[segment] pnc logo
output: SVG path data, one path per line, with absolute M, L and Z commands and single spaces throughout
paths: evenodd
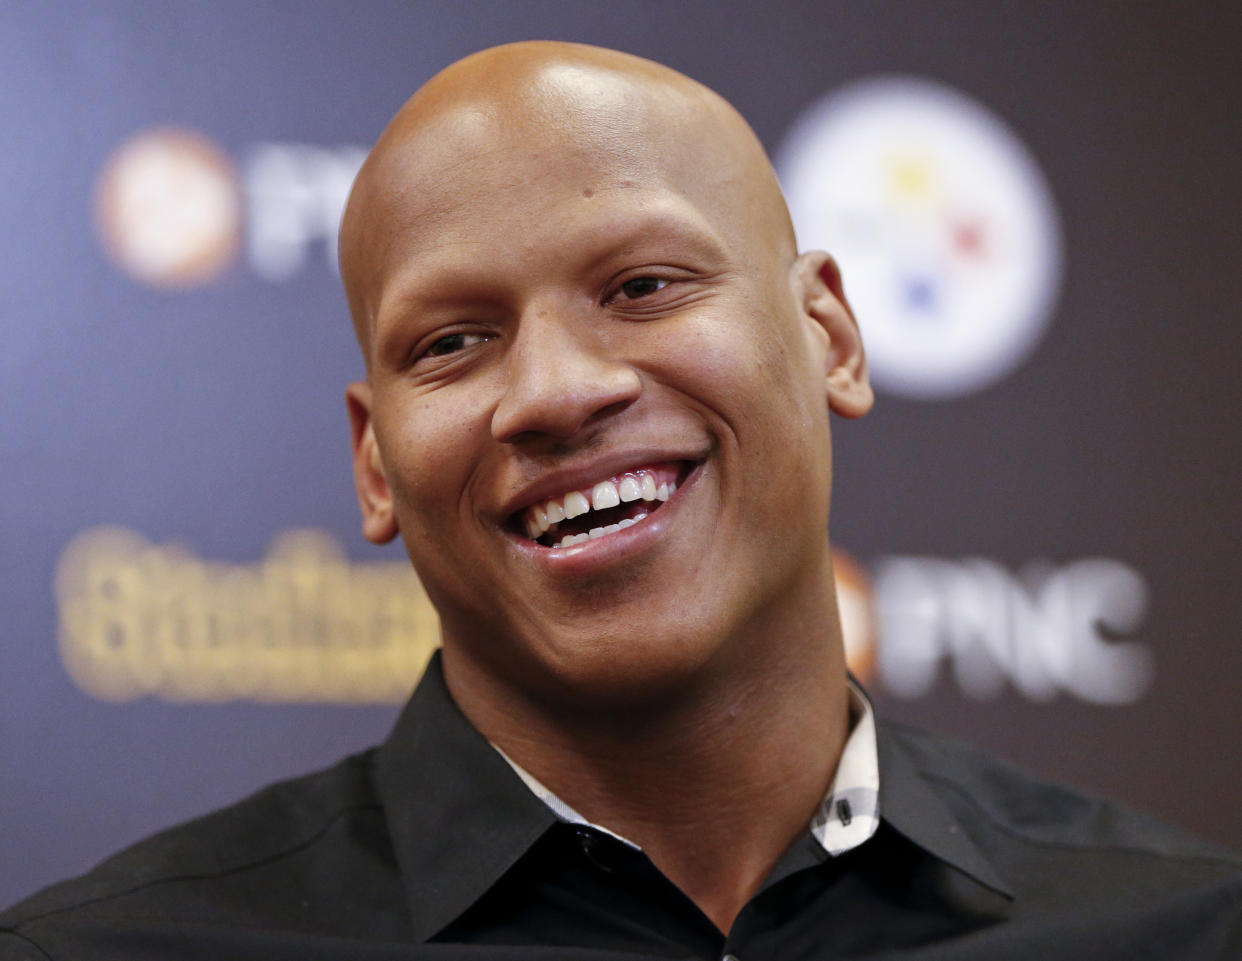
M 348 193 L 366 150 L 356 146 L 326 147 L 317 145 L 263 142 L 246 147 L 239 162 L 197 130 L 155 126 L 132 135 L 109 156 L 96 182 L 94 214 L 100 243 L 115 265 L 137 282 L 160 289 L 191 289 L 211 283 L 243 257 L 254 274 L 272 283 L 288 281 L 302 270 L 311 246 L 322 245 L 326 265 L 335 270 L 337 228 Z
M 1050 190 L 1036 162 L 1013 132 L 987 109 L 964 94 L 943 85 L 912 78 L 881 78 L 862 81 L 834 91 L 808 108 L 793 125 L 775 158 L 802 248 L 823 248 L 835 254 L 842 267 L 848 294 L 862 326 L 874 383 L 887 392 L 919 399 L 938 399 L 978 392 L 1008 375 L 1031 354 L 1050 321 L 1061 279 L 1062 246 L 1059 222 Z
M 834 572 L 848 668 L 862 680 L 901 700 L 925 697 L 947 673 L 961 693 L 973 700 L 991 700 L 1009 688 L 1030 701 L 1047 702 L 1063 694 L 1096 705 L 1126 705 L 1143 698 L 1155 679 L 1155 667 L 1152 649 L 1132 636 L 1142 625 L 1148 608 L 1148 587 L 1140 572 L 1121 561 L 1107 558 L 1086 558 L 1059 565 L 1034 560 L 1015 573 L 989 558 L 880 557 L 867 570 L 840 549 L 833 549 Z

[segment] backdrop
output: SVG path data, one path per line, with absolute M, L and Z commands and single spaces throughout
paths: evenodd
M 665 62 L 715 87 L 740 108 L 776 157 L 803 243 L 837 252 L 870 350 L 880 398 L 872 416 L 838 427 L 833 534 L 853 662 L 884 714 L 951 732 L 1047 774 L 1149 809 L 1235 847 L 1242 846 L 1238 628 L 1239 304 L 1239 15 L 1214 5 L 1099 3 L 576 2 L 156 3 L 0 4 L 0 312 L 0 554 L 4 641 L 0 649 L 0 903 L 89 865 L 126 842 L 381 739 L 435 640 L 435 618 L 398 552 L 372 549 L 361 537 L 350 476 L 343 386 L 362 373 L 333 262 L 336 219 L 361 155 L 412 89 L 451 60 L 496 42 L 545 36 L 611 45 Z

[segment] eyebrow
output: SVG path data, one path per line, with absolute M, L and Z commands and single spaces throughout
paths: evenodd
M 629 248 L 641 248 L 660 245 L 653 242 L 653 237 L 691 251 L 708 260 L 726 260 L 726 249 L 723 240 L 704 218 L 697 215 L 689 220 L 675 211 L 666 209 L 654 211 L 634 218 L 632 223 L 626 223 L 618 230 L 610 226 L 585 233 L 605 235 L 609 243 L 599 245 L 608 249 L 598 259 L 603 260 L 616 255 Z

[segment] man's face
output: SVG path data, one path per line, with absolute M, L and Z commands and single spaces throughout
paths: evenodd
M 799 270 L 779 239 L 757 233 L 752 198 L 727 165 L 715 171 L 675 136 L 629 138 L 587 116 L 527 125 L 468 108 L 408 140 L 387 164 L 388 202 L 375 216 L 363 299 L 373 306 L 368 383 L 351 388 L 362 496 L 370 536 L 380 541 L 397 529 L 441 617 L 446 654 L 516 687 L 583 697 L 647 693 L 757 653 L 746 641 L 792 599 L 823 589 L 828 569 L 826 531 L 831 473 L 827 379 L 834 348 L 822 322 L 807 309 Z

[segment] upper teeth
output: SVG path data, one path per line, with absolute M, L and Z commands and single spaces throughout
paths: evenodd
M 584 495 L 580 492 L 574 491 L 565 496 L 563 502 L 564 514 L 567 520 L 583 514 L 590 510 L 591 506 Z
M 535 505 L 526 512 L 525 521 L 528 537 L 537 539 L 562 520 L 575 518 L 592 510 L 604 510 L 641 499 L 645 501 L 666 501 L 676 489 L 676 482 L 671 480 L 658 482 L 653 473 L 644 469 L 597 483 L 588 491 L 575 490 Z M 605 535 L 630 526 L 647 515 L 603 527 L 591 529 L 589 533 L 566 536 L 553 546 L 562 547 Z

